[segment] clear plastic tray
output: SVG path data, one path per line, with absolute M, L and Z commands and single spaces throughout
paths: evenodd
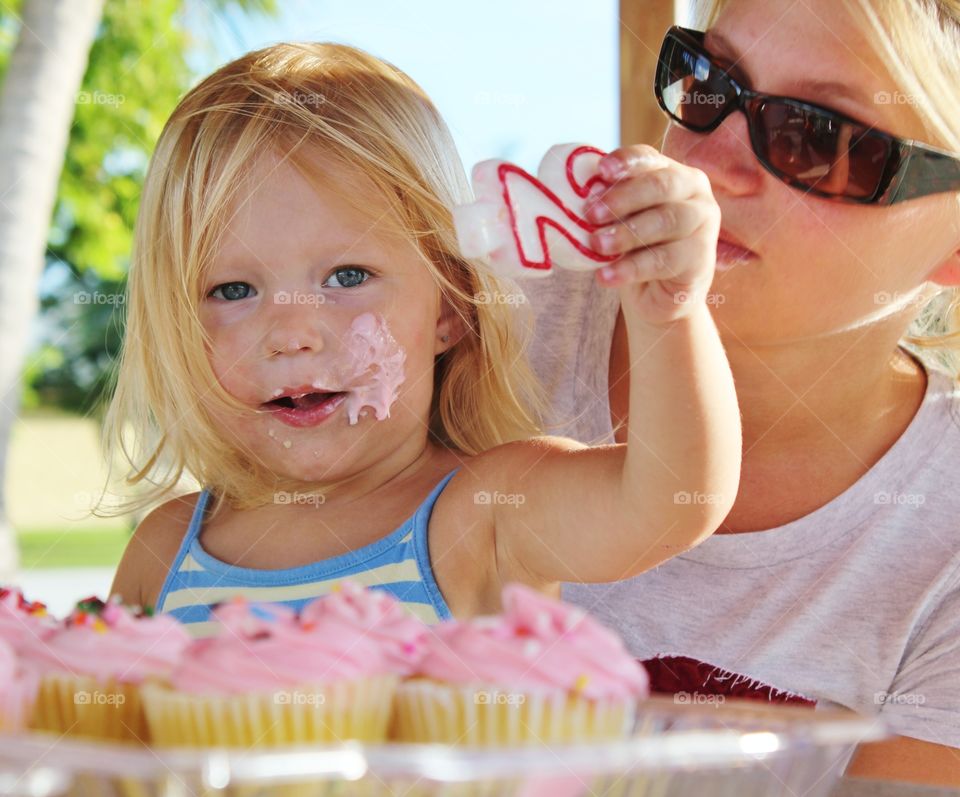
M 203 795 L 242 797 L 331 797 L 343 795 L 386 797 L 630 797 L 802 795 L 817 797 L 828 795 L 855 745 L 886 736 L 881 720 L 840 710 L 821 711 L 731 699 L 719 705 L 675 704 L 671 698 L 653 698 L 642 703 L 634 734 L 622 741 L 592 744 L 490 748 L 389 744 L 370 746 L 350 743 L 333 747 L 301 747 L 253 751 L 236 749 L 206 751 L 112 744 L 37 733 L 0 737 L 0 797 L 50 797 L 66 793 L 78 797 L 189 797 Z

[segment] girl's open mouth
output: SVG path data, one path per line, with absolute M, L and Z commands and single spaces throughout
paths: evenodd
M 294 396 L 282 396 L 262 404 L 261 409 L 268 411 L 277 419 L 288 425 L 296 427 L 308 427 L 317 425 L 333 414 L 347 396 L 348 392 L 336 392 L 332 393 L 318 392 L 312 392 Z

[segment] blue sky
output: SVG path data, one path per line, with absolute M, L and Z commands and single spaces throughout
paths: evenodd
M 279 0 L 281 16 L 265 19 L 232 12 L 226 19 L 211 18 L 204 3 L 191 4 L 188 22 L 199 38 L 211 40 L 213 49 L 195 52 L 190 62 L 202 75 L 247 51 L 280 41 L 331 40 L 361 47 L 403 69 L 427 91 L 450 126 L 467 171 L 476 161 L 491 157 L 506 157 L 533 171 L 542 155 L 555 143 L 581 141 L 609 150 L 618 144 L 617 0 L 488 0 L 484 3 L 444 0 Z

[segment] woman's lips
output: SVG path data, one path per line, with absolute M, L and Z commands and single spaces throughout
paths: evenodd
M 271 402 L 266 403 L 260 406 L 278 420 L 290 426 L 300 428 L 316 426 L 321 423 L 334 413 L 343 402 L 348 394 L 344 392 L 329 394 L 321 400 L 304 403 L 300 406 L 291 407 Z
M 757 259 L 757 255 L 752 251 L 720 236 L 717 246 L 717 256 L 716 269 L 719 271 L 725 271 L 730 269 L 737 265 L 749 262 Z

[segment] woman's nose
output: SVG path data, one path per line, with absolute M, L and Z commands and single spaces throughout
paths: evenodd
M 326 339 L 331 333 L 326 316 L 322 309 L 316 294 L 277 294 L 273 299 L 275 305 L 272 309 L 269 329 L 266 339 L 267 353 L 271 355 L 276 354 L 317 353 L 323 350 Z
M 671 124 L 665 136 L 664 152 L 667 156 L 705 172 L 710 180 L 714 193 L 732 196 L 746 196 L 759 192 L 765 178 L 765 172 L 752 150 L 746 119 L 742 113 L 734 112 L 727 117 L 716 130 L 709 133 L 696 133 Z

